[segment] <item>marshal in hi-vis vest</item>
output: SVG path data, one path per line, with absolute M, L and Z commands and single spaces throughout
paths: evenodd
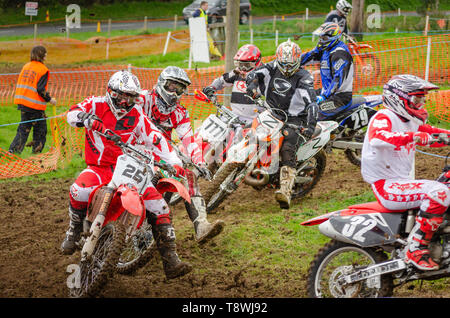
M 24 65 L 18 79 L 14 99 L 14 103 L 18 105 L 20 104 L 25 106 L 31 108 L 39 110 L 45 110 L 47 104 L 45 100 L 38 94 L 37 89 L 37 85 L 40 78 L 48 72 L 48 69 L 42 62 L 32 61 Z M 45 88 L 47 91 L 48 82 Z

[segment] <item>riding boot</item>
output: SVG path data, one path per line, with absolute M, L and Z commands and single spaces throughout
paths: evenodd
M 63 254 L 70 255 L 74 253 L 78 246 L 81 236 L 83 229 L 83 222 L 86 215 L 86 211 L 78 210 L 73 209 L 69 204 L 69 227 L 66 233 L 66 237 L 61 246 L 61 251 L 62 249 Z
M 296 173 L 296 169 L 289 166 L 282 166 L 280 170 L 280 189 L 275 192 L 275 199 L 279 202 L 280 208 L 285 209 L 290 209 L 290 203 L 293 185 L 294 185 Z
M 436 215 L 432 215 L 420 211 L 416 218 L 416 222 L 408 237 L 408 243 L 405 261 L 406 263 L 410 263 L 419 269 L 426 271 L 427 270 L 435 270 L 439 269 L 439 265 L 432 260 L 428 246 L 433 235 L 443 221 L 443 217 Z
M 188 215 L 194 226 L 195 234 L 196 241 L 200 244 L 205 243 L 214 237 L 221 233 L 224 227 L 224 221 L 220 220 L 216 220 L 215 222 L 211 223 L 207 220 L 206 205 L 204 200 L 202 196 L 191 196 L 191 203 L 185 202 L 186 212 L 187 210 Z
M 171 224 L 163 223 L 165 224 L 154 224 L 157 222 L 152 222 L 152 231 L 156 244 L 158 250 L 161 256 L 164 271 L 167 279 L 171 279 L 182 276 L 188 273 L 192 270 L 192 266 L 189 264 L 180 260 L 176 252 L 175 233 L 174 229 Z

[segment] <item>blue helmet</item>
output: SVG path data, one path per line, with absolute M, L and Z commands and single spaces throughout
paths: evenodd
M 342 35 L 342 31 L 337 23 L 331 22 L 327 22 L 323 24 L 322 24 L 319 29 L 319 40 L 317 45 L 318 49 L 322 50 L 333 47 L 337 42 L 339 42 Z

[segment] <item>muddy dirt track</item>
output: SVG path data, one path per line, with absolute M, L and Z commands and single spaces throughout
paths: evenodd
M 67 277 L 66 269 L 69 264 L 78 264 L 79 253 L 69 256 L 63 256 L 59 250 L 68 222 L 67 208 L 68 200 L 68 189 L 74 179 L 58 179 L 45 182 L 17 182 L 8 181 L 0 183 L 0 297 L 67 297 L 66 281 Z M 194 271 L 184 277 L 168 281 L 164 279 L 159 256 L 132 276 L 115 275 L 106 287 L 103 297 L 178 297 L 183 298 L 208 297 L 282 297 L 306 297 L 305 274 L 300 272 L 296 281 L 279 279 L 275 284 L 265 273 L 263 269 L 254 268 L 240 271 L 230 270 L 230 263 L 221 256 L 220 247 L 215 241 L 208 243 L 200 249 L 194 241 L 192 227 L 182 206 L 178 205 L 174 211 L 174 222 L 177 233 L 178 252 L 182 259 L 191 263 L 194 267 Z M 309 196 L 308 201 L 332 191 L 345 191 L 352 197 L 368 190 L 369 186 L 363 182 L 359 170 L 352 165 L 339 153 L 333 153 L 328 156 L 328 162 L 325 175 Z M 440 173 L 444 160 L 418 153 L 416 157 L 416 177 L 434 179 Z M 234 202 L 251 202 L 259 206 L 273 200 L 272 191 L 266 190 L 259 193 L 251 188 L 245 186 L 228 199 Z M 238 217 L 238 211 L 229 209 L 229 205 L 225 205 L 217 214 L 210 216 L 210 220 L 220 217 L 227 223 L 224 234 L 233 227 Z M 449 297 L 450 293 L 443 290 L 436 295 L 430 294 L 425 290 L 417 293 L 406 288 L 393 296 L 408 297 Z M 448 149 L 440 149 L 431 151 L 441 155 L 446 155 Z M 302 211 L 297 205 L 296 211 Z M 291 212 L 281 212 L 287 215 Z

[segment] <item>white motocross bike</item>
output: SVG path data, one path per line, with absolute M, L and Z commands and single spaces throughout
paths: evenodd
M 226 160 L 217 171 L 208 187 L 203 193 L 204 198 L 207 205 L 207 211 L 211 213 L 232 193 L 237 190 L 240 184 L 244 183 L 260 190 L 266 187 L 279 188 L 279 151 L 284 139 L 282 128 L 287 125 L 287 115 L 284 111 L 272 108 L 267 103 L 263 97 L 255 101 L 264 109 L 254 120 L 250 129 L 244 130 L 244 134 L 239 142 L 233 143 L 226 153 Z M 292 199 L 303 197 L 312 190 L 323 174 L 326 164 L 326 155 L 323 149 L 330 140 L 330 133 L 339 126 L 335 121 L 320 121 L 317 125 L 312 138 L 299 147 L 296 155 L 297 167 L 297 173 L 292 195 Z

